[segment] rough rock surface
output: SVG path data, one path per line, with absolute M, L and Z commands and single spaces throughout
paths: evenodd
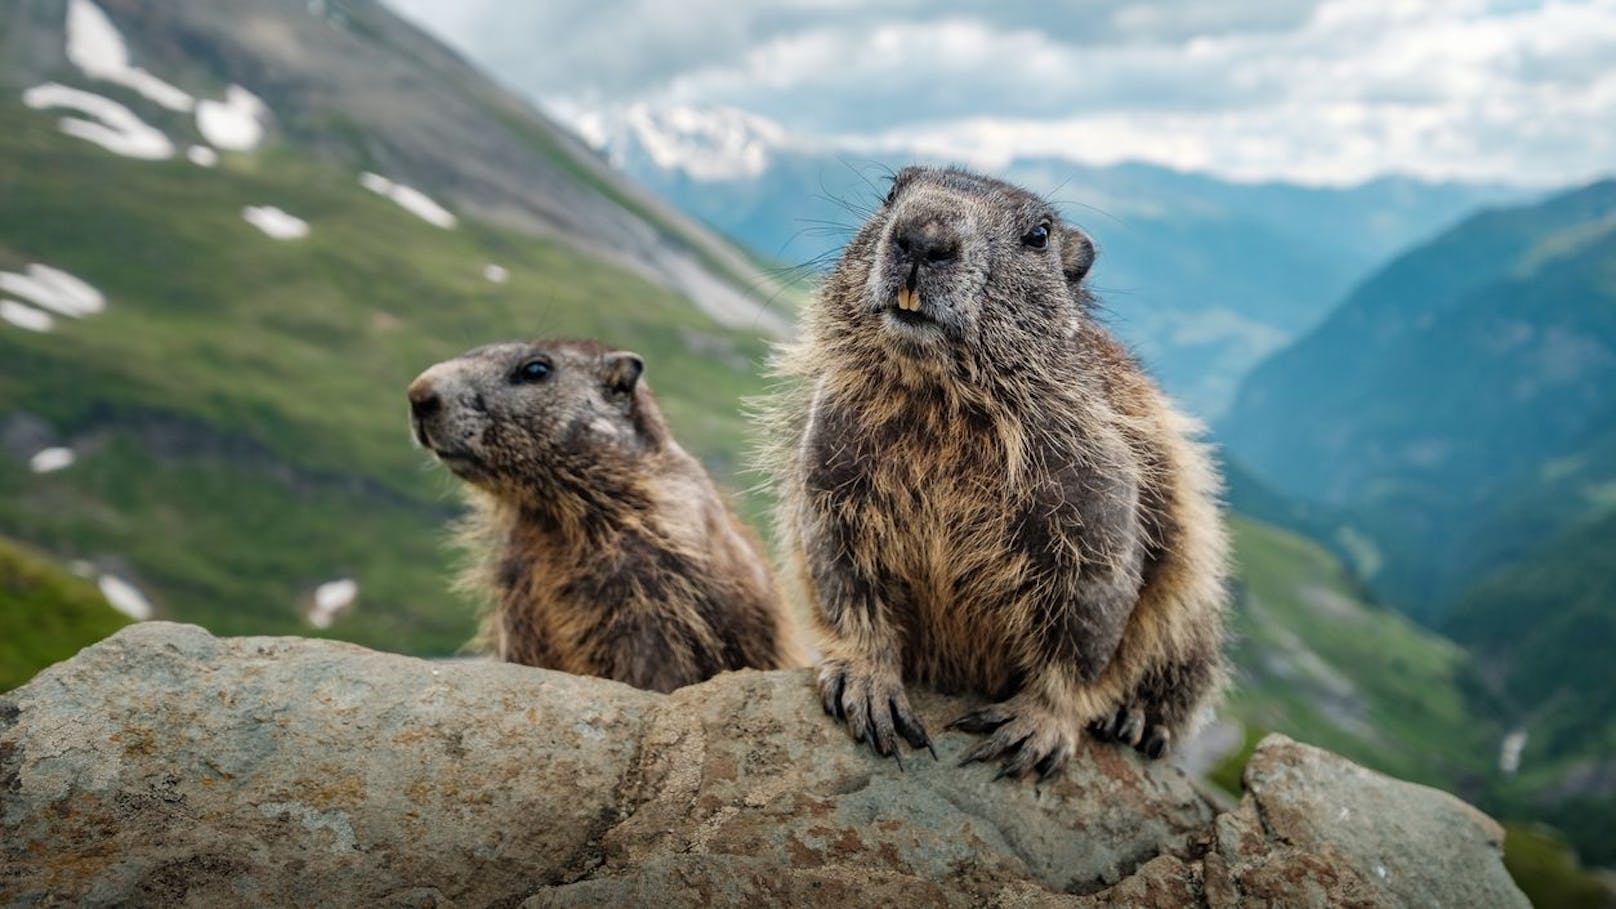
M 735 673 L 662 697 L 601 680 L 491 663 L 432 663 L 329 642 L 286 638 L 217 639 L 194 627 L 151 622 L 131 627 L 0 699 L 0 904 L 443 906 L 954 905 L 965 906 L 1526 905 L 1500 864 L 1498 826 L 1451 796 L 1366 772 L 1334 756 L 1274 736 L 1252 761 L 1240 807 L 1219 816 L 1179 771 L 1107 745 L 1089 745 L 1060 780 L 1042 786 L 994 780 L 990 767 L 954 767 L 970 736 L 939 735 L 939 761 L 911 756 L 903 768 L 856 748 L 820 713 L 806 673 Z M 963 702 L 923 695 L 917 706 L 936 731 L 964 708 Z

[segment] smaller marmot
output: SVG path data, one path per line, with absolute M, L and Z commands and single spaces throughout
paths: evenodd
M 484 627 L 484 638 L 501 660 L 618 680 L 641 688 L 667 692 L 731 669 L 803 666 L 786 607 L 757 540 L 726 506 L 703 467 L 672 439 L 642 377 L 642 358 L 589 341 L 544 340 L 487 345 L 427 369 L 408 389 L 415 439 L 468 484 L 474 509 L 464 541 L 478 559 L 464 583 L 496 601 Z
M 1004 775 L 1053 774 L 1069 760 L 1085 727 L 1158 758 L 1184 736 L 1221 683 L 1227 540 L 1217 502 L 1218 475 L 1195 430 L 1097 320 L 1085 279 L 1094 258 L 1093 243 L 1043 199 L 1016 186 L 960 170 L 910 167 L 896 175 L 891 193 L 851 240 L 779 363 L 788 387 L 774 403 L 782 528 L 800 582 L 815 601 L 823 651 L 818 683 L 825 708 L 881 754 L 893 754 L 900 737 L 918 748 L 930 737 L 908 705 L 906 684 L 977 693 L 998 701 L 957 719 L 954 727 L 987 735 L 966 760 L 1002 760 Z

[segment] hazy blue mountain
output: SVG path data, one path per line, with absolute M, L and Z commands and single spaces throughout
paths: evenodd
M 1616 411 L 1616 181 L 1606 181 L 1531 205 L 1485 211 L 1396 260 L 1361 284 L 1322 325 L 1254 370 L 1218 432 L 1235 456 L 1283 493 L 1352 511 L 1377 548 L 1360 562 L 1371 584 L 1390 601 L 1418 616 L 1434 617 L 1458 588 L 1484 568 L 1531 549 L 1609 497 L 1599 467 Z
M 1056 199 L 1070 218 L 1093 233 L 1102 251 L 1092 276 L 1114 325 L 1147 360 L 1169 389 L 1202 415 L 1215 417 L 1228 404 L 1239 378 L 1256 362 L 1317 322 L 1361 275 L 1395 253 L 1488 202 L 1521 197 L 1520 189 L 1390 178 L 1345 188 L 1319 188 L 1277 183 L 1240 184 L 1140 163 L 1098 167 L 1044 157 L 1015 160 L 998 173 Z M 826 151 L 792 136 L 774 124 L 734 110 L 654 109 L 640 106 L 612 119 L 586 118 L 582 126 L 613 163 L 685 210 L 764 255 L 790 265 L 825 263 L 884 193 L 883 177 L 912 159 L 903 155 Z
M 1260 480 L 1236 482 L 1237 494 L 1263 508 L 1296 496 L 1319 503 L 1279 510 L 1271 520 L 1318 534 L 1349 555 L 1379 600 L 1436 625 L 1472 651 L 1495 716 L 1514 732 L 1517 769 L 1490 782 L 1484 804 L 1506 815 L 1546 817 L 1562 827 L 1590 861 L 1616 861 L 1616 707 L 1616 502 L 1616 181 L 1604 181 L 1533 204 L 1480 213 L 1393 262 L 1360 285 L 1322 325 L 1252 371 L 1219 434 Z

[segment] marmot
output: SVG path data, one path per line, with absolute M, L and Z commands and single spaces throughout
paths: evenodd
M 666 692 L 731 669 L 801 666 L 789 615 L 758 541 L 726 506 L 703 467 L 673 440 L 642 377 L 642 358 L 589 341 L 544 340 L 483 346 L 425 370 L 408 389 L 415 439 L 469 485 L 474 510 L 464 539 L 477 558 L 465 586 L 494 595 L 483 636 L 500 660 L 614 679 L 642 688 Z
M 964 761 L 1003 759 L 1000 776 L 1049 775 L 1064 766 L 1085 726 L 1159 758 L 1221 684 L 1227 541 L 1217 499 L 1220 481 L 1193 422 L 1178 414 L 1121 345 L 1096 320 L 1084 280 L 1096 253 L 1088 236 L 1063 222 L 1048 202 L 1020 188 L 963 170 L 909 167 L 896 174 L 889 196 L 853 237 L 803 320 L 802 337 L 782 348 L 775 364 L 784 386 L 765 410 L 775 421 L 774 469 L 781 478 L 780 530 L 799 580 L 815 605 L 823 652 L 817 682 L 825 709 L 882 755 L 895 754 L 897 735 L 919 748 L 931 742 L 905 697 L 906 682 L 979 693 L 998 701 L 949 725 L 990 734 Z

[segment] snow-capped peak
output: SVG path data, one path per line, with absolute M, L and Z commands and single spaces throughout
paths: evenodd
M 633 158 L 641 155 L 661 170 L 682 172 L 693 180 L 710 182 L 754 178 L 767 170 L 773 153 L 792 143 L 786 131 L 771 120 L 735 108 L 680 105 L 657 107 L 638 102 L 616 111 L 576 110 L 560 104 L 553 110 L 588 142 L 605 153 L 615 166 L 622 168 Z

